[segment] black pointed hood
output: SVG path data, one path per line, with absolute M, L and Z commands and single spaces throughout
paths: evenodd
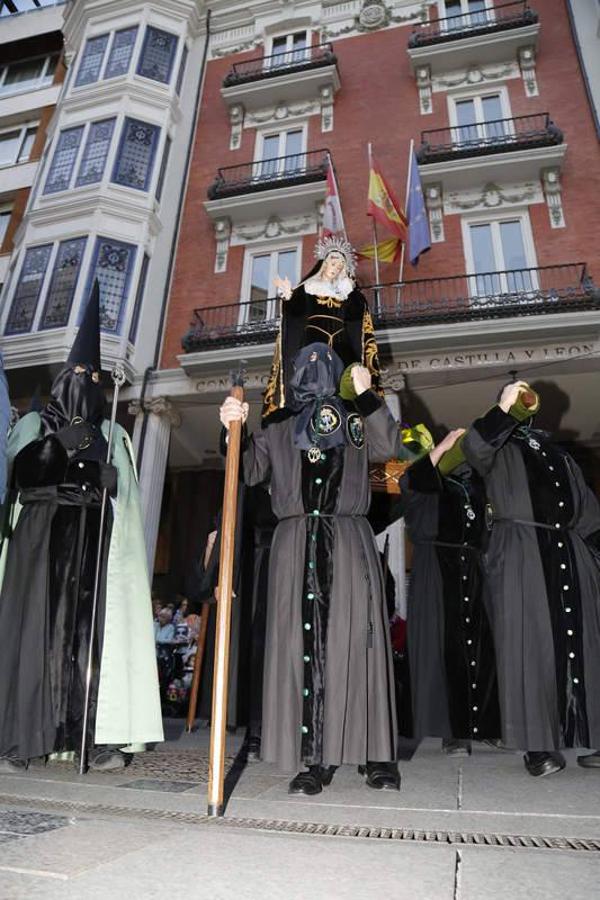
M 100 335 L 100 287 L 97 277 L 93 285 L 79 329 L 66 364 L 71 367 L 80 365 L 97 372 L 101 372 Z

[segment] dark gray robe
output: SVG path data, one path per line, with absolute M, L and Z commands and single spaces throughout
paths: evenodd
M 566 746 L 600 747 L 600 568 L 597 548 L 600 525 L 600 506 L 573 459 L 542 432 L 526 429 L 496 407 L 473 424 L 462 443 L 467 460 L 484 478 L 494 520 L 484 564 L 486 600 L 496 651 L 503 740 L 508 747 L 545 752 Z
M 321 760 L 325 765 L 364 764 L 367 760 L 388 761 L 396 759 L 396 718 L 393 669 L 382 572 L 372 529 L 365 518 L 370 502 L 368 462 L 410 457 L 400 441 L 398 427 L 383 402 L 369 391 L 356 402 L 364 421 L 365 443 L 361 448 L 349 442 L 343 451 L 343 469 L 333 515 L 332 572 L 325 657 Z M 293 446 L 294 418 L 288 418 L 251 437 L 243 457 L 245 483 L 256 484 L 270 479 L 272 507 L 278 522 L 271 547 L 263 703 L 262 754 L 265 761 L 276 762 L 283 771 L 296 771 L 302 762 L 304 667 L 303 623 L 302 619 L 308 513 L 303 504 L 302 453 Z

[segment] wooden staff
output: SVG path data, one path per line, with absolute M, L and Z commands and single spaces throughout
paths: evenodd
M 197 642 L 197 648 L 194 663 L 193 677 L 192 682 L 186 722 L 186 730 L 189 734 L 192 731 L 196 716 L 201 673 L 206 643 L 209 616 L 211 603 L 202 603 L 200 627 Z
M 213 817 L 219 817 L 223 815 L 225 741 L 231 618 L 236 521 L 242 422 L 241 418 L 229 424 L 224 488 L 217 597 L 216 633 L 209 766 L 208 801 L 207 815 Z M 244 397 L 241 373 L 235 379 L 230 395 L 242 403 Z

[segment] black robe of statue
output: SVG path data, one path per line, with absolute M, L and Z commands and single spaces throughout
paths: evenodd
M 3 639 L 0 660 L 0 755 L 29 759 L 54 752 L 80 750 L 94 578 L 99 531 L 101 491 L 98 461 L 75 456 L 70 459 L 58 439 L 51 434 L 26 446 L 16 457 L 14 475 L 22 508 L 10 545 L 0 600 L 0 633 Z M 88 726 L 88 747 L 93 744 L 101 646 L 104 623 L 106 552 L 103 564 Z M 107 536 L 103 547 L 108 548 L 112 517 L 109 503 Z
M 437 736 L 448 739 L 491 739 L 500 737 L 500 726 L 495 661 L 492 637 L 482 597 L 481 553 L 486 539 L 484 486 L 481 478 L 466 465 L 460 466 L 451 476 L 440 477 L 427 456 L 409 469 L 404 480 L 404 515 L 414 549 L 408 599 L 407 636 L 411 678 L 414 737 Z
M 484 478 L 494 522 L 485 559 L 485 592 L 496 651 L 503 740 L 508 747 L 543 752 L 571 746 L 600 747 L 600 528 L 600 503 L 585 483 L 577 463 L 545 433 L 520 425 L 497 406 L 473 424 L 464 439 L 463 448 L 468 461 Z

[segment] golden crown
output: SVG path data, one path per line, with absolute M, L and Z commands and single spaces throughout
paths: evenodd
M 344 237 L 331 235 L 320 239 L 315 246 L 315 257 L 319 260 L 324 260 L 330 254 L 335 252 L 341 254 L 344 258 L 346 264 L 348 275 L 354 277 L 356 270 L 357 258 L 353 247 Z

